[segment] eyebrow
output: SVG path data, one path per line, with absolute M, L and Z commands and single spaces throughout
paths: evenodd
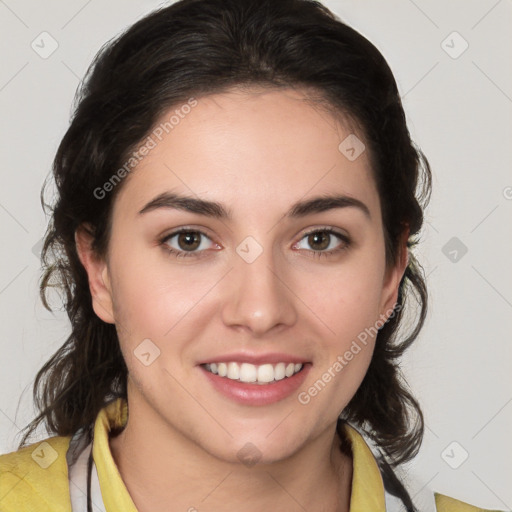
M 232 211 L 221 204 L 221 203 L 168 192 L 160 194 L 150 201 L 139 211 L 139 215 L 162 208 L 181 210 L 222 220 L 233 220 Z M 370 210 L 363 202 L 358 199 L 344 195 L 323 195 L 294 203 L 285 215 L 288 219 L 300 218 L 313 214 L 340 208 L 355 208 L 359 210 L 369 219 L 371 219 Z

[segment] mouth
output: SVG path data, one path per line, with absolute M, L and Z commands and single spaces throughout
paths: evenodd
M 240 363 L 232 361 L 227 362 L 207 363 L 201 365 L 206 371 L 217 376 L 239 382 L 250 384 L 268 385 L 282 380 L 290 378 L 302 371 L 304 367 L 304 363 L 282 362 L 274 364 L 267 363 L 259 365 L 255 365 L 250 363 Z
M 260 361 L 264 364 L 255 364 L 244 362 L 218 360 L 214 362 L 202 363 L 199 367 L 210 386 L 218 393 L 233 402 L 246 406 L 268 406 L 292 397 L 304 383 L 312 366 L 310 362 L 298 362 L 284 361 L 271 363 Z

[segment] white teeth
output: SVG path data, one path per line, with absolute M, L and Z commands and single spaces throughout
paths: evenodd
M 272 365 L 270 364 L 266 364 L 259 366 L 257 372 L 257 378 L 258 382 L 270 382 L 274 380 L 274 369 Z
M 222 377 L 225 377 L 227 374 L 227 367 L 226 363 L 219 363 L 218 366 L 218 375 Z
M 233 362 L 229 362 L 227 366 L 227 377 L 230 379 L 236 380 L 240 378 L 240 369 L 239 365 Z
M 279 363 L 275 366 L 274 371 L 274 378 L 276 381 L 285 378 L 285 363 Z
M 257 382 L 257 367 L 251 364 L 246 363 L 242 363 L 240 367 L 240 372 L 239 377 L 240 381 L 248 383 Z M 236 362 L 232 364 L 237 364 Z
M 223 362 L 219 363 L 212 363 L 204 365 L 205 369 L 222 377 L 226 377 L 232 380 L 237 380 L 248 383 L 259 383 L 264 384 L 284 379 L 286 377 L 290 377 L 301 370 L 303 366 L 300 362 L 296 364 L 292 363 L 287 364 L 283 362 L 278 363 L 275 365 L 270 364 L 256 365 L 245 363 L 240 364 L 236 362 Z

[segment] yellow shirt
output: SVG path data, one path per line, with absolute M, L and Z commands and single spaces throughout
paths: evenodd
M 71 436 L 54 436 L 11 453 L 0 456 L 0 512 L 72 512 L 68 468 L 66 456 L 70 444 Z M 106 512 L 138 512 L 124 484 L 111 453 L 109 445 L 109 431 L 115 427 L 123 427 L 127 420 L 127 401 L 122 399 L 116 399 L 99 412 L 94 427 L 93 456 Z M 379 468 L 373 455 L 363 438 L 355 429 L 347 425 L 345 429 L 352 446 L 353 461 L 352 491 L 350 505 L 350 512 L 386 512 L 385 493 Z M 437 512 L 487 512 L 484 510 L 437 493 L 435 497 Z

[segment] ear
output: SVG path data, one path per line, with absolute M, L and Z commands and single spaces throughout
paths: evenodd
M 75 232 L 75 240 L 78 256 L 88 275 L 89 287 L 92 298 L 92 303 L 94 311 L 99 318 L 107 323 L 114 323 L 113 305 L 111 288 L 107 264 L 105 260 L 99 257 L 93 249 L 93 242 L 94 238 L 89 225 L 81 224 Z
M 409 236 L 409 226 L 406 226 L 400 237 L 398 252 L 395 264 L 387 268 L 386 271 L 383 286 L 381 305 L 381 316 L 388 318 L 393 310 L 398 299 L 398 291 L 401 280 L 409 262 L 409 254 L 407 244 Z

